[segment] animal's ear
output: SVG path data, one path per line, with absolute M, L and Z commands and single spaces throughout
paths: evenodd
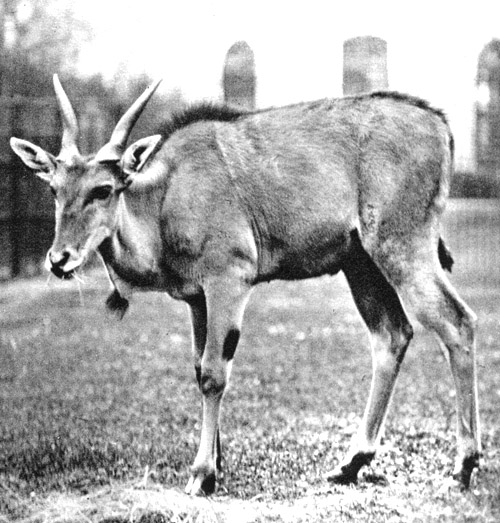
M 39 177 L 48 182 L 50 182 L 53 176 L 56 166 L 56 162 L 55 157 L 41 148 L 27 141 L 12 137 L 10 141 L 10 144 L 13 150 L 29 168 L 33 169 Z
M 132 182 L 135 175 L 141 170 L 157 147 L 162 138 L 162 135 L 154 135 L 139 140 L 129 146 L 123 155 L 122 160 L 122 169 L 127 177 L 127 182 Z

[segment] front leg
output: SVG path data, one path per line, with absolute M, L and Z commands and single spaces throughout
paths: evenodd
M 186 487 L 186 492 L 193 495 L 210 494 L 214 492 L 216 486 L 217 470 L 220 465 L 219 421 L 222 398 L 229 379 L 233 358 L 239 338 L 244 310 L 250 294 L 250 287 L 240 278 L 227 276 L 219 277 L 206 281 L 204 287 L 205 295 L 204 306 L 200 303 L 195 307 L 191 304 L 195 353 L 195 367 L 202 396 L 203 416 L 199 450 L 192 467 L 192 475 Z
M 192 331 L 192 341 L 193 355 L 196 379 L 201 392 L 201 363 L 205 348 L 207 333 L 207 310 L 205 296 L 202 294 L 190 300 L 189 303 L 191 315 Z M 222 475 L 222 456 L 219 431 L 220 433 L 220 427 L 217 432 L 215 455 L 216 457 L 216 469 L 219 477 Z

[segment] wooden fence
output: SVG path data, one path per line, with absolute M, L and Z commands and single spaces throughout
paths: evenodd
M 57 150 L 57 138 L 60 134 L 56 103 L 50 99 L 25 99 L 17 97 L 1 97 L 0 105 L 0 191 L 0 278 L 5 279 L 13 276 L 34 274 L 38 271 L 53 228 L 53 202 L 47 187 L 27 170 L 22 163 L 11 151 L 9 140 L 11 136 L 26 138 L 53 152 Z

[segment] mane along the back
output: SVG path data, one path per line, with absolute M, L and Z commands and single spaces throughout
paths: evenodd
M 421 98 L 407 94 L 395 91 L 374 91 L 365 96 L 367 96 L 374 99 L 379 98 L 386 98 L 407 103 L 414 106 L 431 112 L 438 116 L 444 123 L 448 125 L 447 117 L 443 110 L 434 107 L 427 101 Z
M 203 121 L 233 122 L 244 116 L 251 114 L 253 112 L 238 109 L 220 104 L 209 103 L 201 103 L 190 106 L 172 114 L 167 120 L 162 123 L 155 134 L 161 134 L 164 140 L 168 139 L 173 133 L 194 123 Z

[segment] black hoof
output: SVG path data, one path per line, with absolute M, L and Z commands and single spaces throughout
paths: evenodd
M 215 491 L 217 482 L 216 479 L 216 475 L 215 473 L 211 473 L 205 477 L 201 485 L 201 490 L 202 490 L 204 494 L 209 495 L 213 494 Z
M 330 483 L 338 485 L 348 485 L 357 484 L 357 474 L 350 474 L 340 470 L 339 472 L 335 471 L 326 477 Z
M 376 453 L 359 453 L 353 457 L 349 464 L 341 466 L 334 470 L 331 474 L 327 476 L 327 480 L 331 483 L 345 485 L 356 484 L 359 470 L 364 466 L 369 464 L 372 460 L 375 454 Z
M 479 463 L 480 457 L 479 452 L 465 458 L 462 463 L 462 467 L 460 471 L 453 474 L 453 479 L 458 482 L 465 491 L 470 488 L 471 477 L 474 470 L 479 467 Z

